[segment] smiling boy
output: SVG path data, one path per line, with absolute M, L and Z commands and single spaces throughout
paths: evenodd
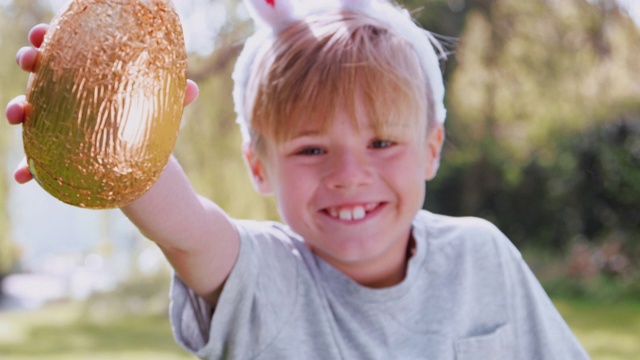
M 421 210 L 425 195 L 425 181 L 436 176 L 444 134 L 444 90 L 437 57 L 428 36 L 414 24 L 406 12 L 385 0 L 328 2 L 304 7 L 291 1 L 246 1 L 253 17 L 263 25 L 248 42 L 236 65 L 234 97 L 243 136 L 243 154 L 258 192 L 274 196 L 284 223 L 231 219 L 217 205 L 196 195 L 176 160 L 172 158 L 160 179 L 144 196 L 122 210 L 163 251 L 176 272 L 172 292 L 171 318 L 177 342 L 204 359 L 581 359 L 588 357 L 508 239 L 490 223 L 476 218 L 452 218 Z M 8 105 L 7 116 L 11 123 L 21 123 L 25 104 L 21 97 Z M 34 50 L 23 50 L 18 57 L 23 69 L 32 70 Z M 26 168 L 21 166 L 15 177 L 22 182 L 31 179 Z M 190 82 L 187 103 L 194 99 L 195 87 Z

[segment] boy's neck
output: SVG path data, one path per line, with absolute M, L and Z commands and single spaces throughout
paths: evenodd
M 366 287 L 377 289 L 390 287 L 400 283 L 406 278 L 408 260 L 415 254 L 416 243 L 411 233 L 407 241 L 402 244 L 403 251 L 397 251 L 398 256 L 393 259 L 389 259 L 383 262 L 372 264 L 373 263 L 361 264 L 337 264 L 334 262 L 328 261 L 331 265 L 359 284 Z

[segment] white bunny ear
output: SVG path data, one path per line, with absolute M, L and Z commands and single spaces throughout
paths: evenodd
M 257 22 L 265 24 L 277 30 L 285 25 L 290 23 L 294 18 L 294 12 L 291 0 L 243 0 L 252 18 Z
M 343 8 L 354 11 L 362 11 L 367 8 L 371 5 L 372 0 L 341 0 L 340 2 Z

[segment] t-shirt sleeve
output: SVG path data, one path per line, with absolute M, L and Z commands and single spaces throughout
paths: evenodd
M 202 358 L 251 358 L 269 345 L 286 322 L 296 301 L 299 255 L 290 236 L 277 225 L 248 221 L 237 221 L 235 225 L 240 237 L 240 251 L 236 262 L 225 284 L 215 309 L 211 308 L 204 300 L 195 294 L 175 275 L 171 290 L 170 318 L 174 335 L 177 342 L 191 352 Z M 241 331 L 235 324 L 243 324 Z
M 174 336 L 177 342 L 188 350 L 194 352 L 204 347 L 208 341 L 209 337 L 209 330 L 213 313 L 213 309 L 205 300 L 194 293 L 191 289 L 186 286 L 178 276 L 174 274 L 170 292 L 171 296 L 170 315 Z
M 499 230 L 495 229 L 495 236 L 504 268 L 504 275 L 507 281 L 507 295 L 510 300 L 509 310 L 516 343 L 520 359 L 589 359 L 589 357 L 551 301 L 539 282 L 523 259 L 520 253 L 516 248 Z

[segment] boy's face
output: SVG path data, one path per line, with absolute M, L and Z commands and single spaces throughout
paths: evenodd
M 304 125 L 302 131 L 280 145 L 265 138 L 265 151 L 260 158 L 244 150 L 257 186 L 262 193 L 274 193 L 282 219 L 296 232 L 304 238 L 307 245 L 322 258 L 347 274 L 352 269 L 370 270 L 389 268 L 394 263 L 404 259 L 413 219 L 424 202 L 425 180 L 433 177 L 437 169 L 443 134 L 441 126 L 427 137 L 423 134 L 416 137 L 415 129 L 406 129 L 390 138 L 378 138 L 363 111 L 359 111 L 357 130 L 346 112 L 339 112 L 334 122 L 323 131 L 315 124 Z

